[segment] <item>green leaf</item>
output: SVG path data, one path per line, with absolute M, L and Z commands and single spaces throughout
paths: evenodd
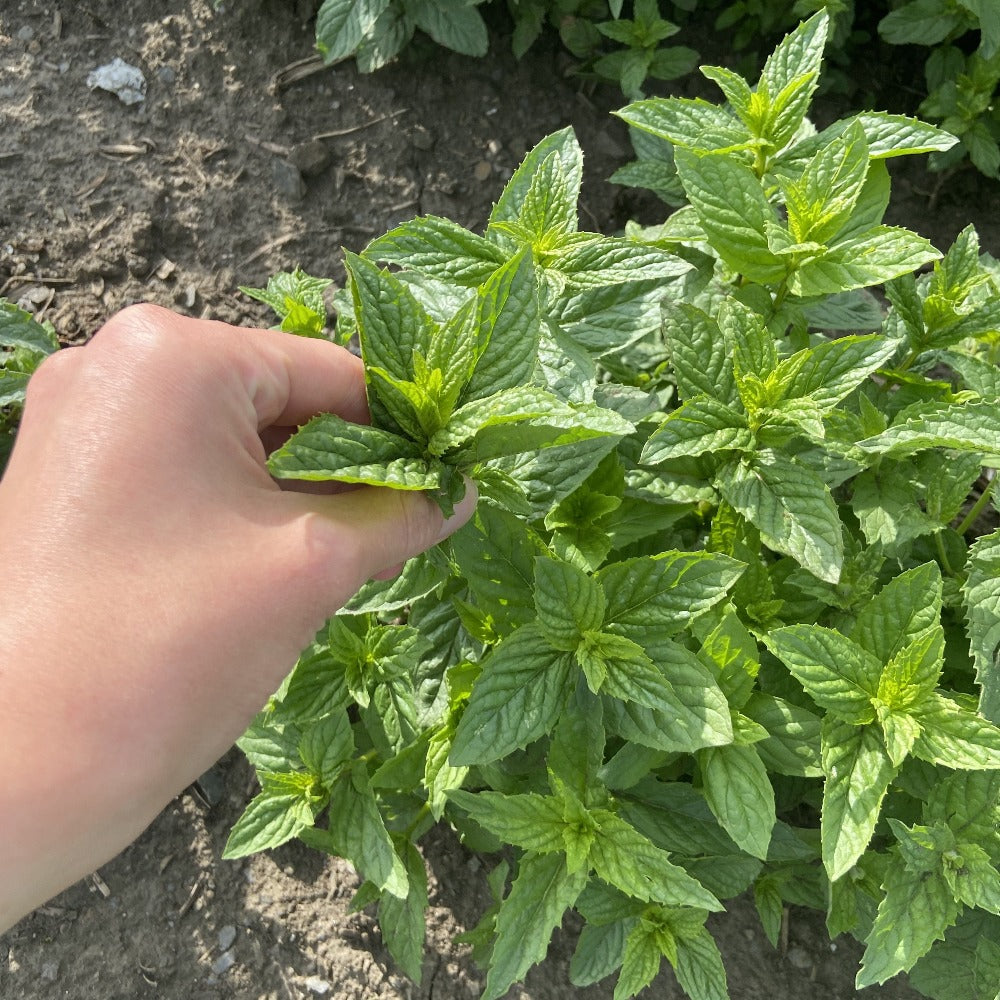
M 535 575 L 534 597 L 540 629 L 553 648 L 572 652 L 579 646 L 585 632 L 599 629 L 603 623 L 606 600 L 600 585 L 586 573 L 568 563 L 538 556 L 535 561 Z
M 600 925 L 587 923 L 582 929 L 570 964 L 569 977 L 572 984 L 578 987 L 588 986 L 605 978 L 621 966 L 623 960 L 626 943 L 626 921 L 616 921 L 611 923 Z
M 59 343 L 55 334 L 51 329 L 37 321 L 32 314 L 5 299 L 0 299 L 0 348 L 11 349 L 18 348 L 47 355 L 59 349 Z
M 914 744 L 913 753 L 922 759 L 956 769 L 982 770 L 1000 768 L 1000 728 L 941 694 L 935 693 L 913 709 L 912 714 L 922 729 Z
M 698 308 L 686 302 L 674 303 L 664 298 L 662 305 L 663 333 L 670 353 L 679 395 L 685 402 L 704 395 L 730 405 L 736 400 L 736 390 L 730 361 L 727 355 L 726 344 L 716 321 Z
M 475 821 L 507 843 L 515 845 L 528 852 L 541 854 L 564 850 L 563 832 L 566 826 L 561 806 L 555 798 L 532 793 L 505 795 L 496 792 L 482 791 L 474 794 L 466 791 L 456 790 L 449 795 L 450 800 L 469 813 Z
M 940 620 L 942 602 L 942 583 L 940 571 L 936 563 L 929 562 L 907 571 L 894 578 L 859 612 L 850 634 L 852 639 L 884 664 L 888 662 L 915 639 Z
M 945 645 L 944 629 L 939 623 L 919 635 L 910 643 L 893 656 L 885 666 L 878 684 L 878 699 L 881 704 L 895 711 L 908 711 L 929 698 L 934 691 L 940 678 L 944 659 Z
M 501 223 L 515 223 L 519 221 L 528 193 L 539 169 L 551 153 L 556 153 L 564 176 L 567 206 L 572 199 L 574 215 L 582 177 L 583 154 L 572 128 L 565 128 L 542 139 L 526 156 L 507 184 L 495 205 L 489 219 L 489 227 Z M 491 235 L 488 227 L 487 238 Z
M 467 56 L 482 57 L 487 54 L 489 41 L 486 25 L 476 6 L 440 3 L 435 0 L 407 0 L 406 11 L 420 29 L 427 33 L 438 44 Z
M 585 868 L 570 874 L 561 853 L 542 855 L 527 855 L 520 860 L 518 876 L 500 907 L 496 920 L 496 935 L 483 1000 L 499 1000 L 515 982 L 521 979 L 530 967 L 545 957 L 553 930 L 559 925 L 566 909 L 573 905 L 588 880 Z
M 423 782 L 427 792 L 427 803 L 435 820 L 440 820 L 446 806 L 448 794 L 462 785 L 468 773 L 468 767 L 453 767 L 448 761 L 454 734 L 453 728 L 449 725 L 437 729 L 432 735 L 428 745 L 423 778 Z
M 718 152 L 748 148 L 753 144 L 753 138 L 745 126 L 726 111 L 702 99 L 655 98 L 632 103 L 615 113 L 633 127 L 668 141 L 678 148 Z
M 851 236 L 834 244 L 823 254 L 799 266 L 789 279 L 789 288 L 793 293 L 804 297 L 827 295 L 851 289 L 875 285 L 914 270 L 940 257 L 939 253 L 929 241 L 905 229 L 886 226 L 878 226 L 861 234 Z
M 963 588 L 968 633 L 975 662 L 977 681 L 980 687 L 980 712 L 988 719 L 1000 725 L 1000 530 L 978 539 L 969 551 L 968 576 Z
M 365 250 L 365 257 L 413 269 L 468 287 L 476 287 L 487 281 L 506 260 L 507 256 L 488 240 L 472 233 L 448 219 L 435 216 L 423 216 L 406 222 L 371 242 Z
M 316 29 L 316 43 L 325 63 L 332 64 L 353 55 L 365 36 L 371 32 L 378 18 L 389 5 L 389 0 L 325 0 L 317 14 Z
M 717 485 L 724 498 L 761 532 L 761 540 L 775 551 L 790 556 L 820 579 L 832 583 L 839 581 L 844 554 L 842 531 L 838 512 L 827 485 L 811 470 L 775 452 L 764 450 L 749 459 L 734 463 L 720 472 Z
M 768 731 L 769 737 L 754 746 L 768 770 L 781 774 L 804 777 L 821 777 L 820 735 L 821 725 L 819 717 L 806 709 L 771 695 L 756 691 L 743 710 L 749 717 Z
M 576 655 L 587 676 L 591 689 L 621 700 L 656 709 L 672 707 L 676 697 L 673 688 L 640 645 L 620 635 L 606 632 L 587 634 Z M 595 685 L 592 679 L 595 675 L 601 682 Z
M 379 16 L 371 30 L 359 45 L 356 54 L 356 60 L 359 71 L 363 73 L 370 73 L 386 65 L 399 54 L 412 37 L 414 30 L 414 23 L 402 6 L 390 3 Z
M 804 78 L 811 80 L 818 76 L 828 33 L 829 17 L 824 10 L 802 23 L 784 38 L 767 59 L 760 80 L 769 94 L 775 96 Z M 815 87 L 811 82 L 805 95 L 798 98 L 802 105 L 803 115 Z M 797 124 L 789 130 L 793 134 L 798 128 Z
M 766 234 L 768 225 L 776 224 L 775 214 L 759 181 L 750 168 L 738 160 L 722 156 L 699 156 L 682 148 L 674 152 L 678 172 L 689 200 L 695 210 L 713 248 L 731 269 L 760 284 L 778 283 L 786 276 L 786 263 L 771 252 Z
M 426 932 L 425 915 L 428 905 L 428 883 L 426 870 L 422 857 L 414 844 L 406 843 L 401 849 L 403 862 L 406 868 L 408 891 L 404 899 L 387 892 L 381 895 L 378 908 L 378 922 L 383 939 L 393 959 L 406 975 L 419 985 L 421 981 Z
M 878 333 L 868 336 L 849 336 L 827 341 L 787 359 L 778 366 L 777 373 L 786 399 L 808 397 L 825 409 L 829 409 L 848 395 L 894 355 L 898 347 Z
M 974 401 L 955 405 L 949 405 L 937 410 L 911 417 L 895 424 L 881 434 L 858 442 L 858 446 L 870 452 L 893 456 L 908 455 L 930 448 L 944 448 L 986 456 L 988 461 L 1000 466 L 1000 443 L 995 430 L 1000 424 L 1000 404 L 990 401 Z
M 528 624 L 517 630 L 491 652 L 483 662 L 483 669 L 457 729 L 451 755 L 452 765 L 482 764 L 499 759 L 544 735 L 554 726 L 571 691 L 572 655 L 549 647 L 537 625 Z
M 949 10 L 949 6 L 942 0 L 912 0 L 898 9 L 890 12 L 878 23 L 879 34 L 888 42 L 899 45 L 914 43 L 922 45 L 935 45 L 945 40 L 961 23 L 960 16 Z
M 654 901 L 670 906 L 691 906 L 712 911 L 724 909 L 716 898 L 681 868 L 669 861 L 668 854 L 656 846 L 627 822 L 614 814 L 604 810 L 593 810 L 592 815 L 599 825 L 591 848 L 590 861 L 596 874 L 606 882 L 630 896 L 647 902 Z
M 346 712 L 340 711 L 320 720 L 306 729 L 298 745 L 298 751 L 303 763 L 311 772 L 320 778 L 328 790 L 339 775 L 344 765 L 353 755 L 355 747 L 352 730 Z
M 957 919 L 960 908 L 943 876 L 911 871 L 898 859 L 894 859 L 886 874 L 884 886 L 886 893 L 880 904 L 866 947 L 856 985 L 859 989 L 872 984 L 884 982 L 901 971 L 906 971 L 929 950 L 934 941 L 943 938 L 945 930 Z
M 275 848 L 295 837 L 314 824 L 316 810 L 314 802 L 301 792 L 279 794 L 263 791 L 252 800 L 231 831 L 223 852 L 223 858 L 229 860 L 240 858 L 259 851 Z
M 657 939 L 662 936 L 662 931 L 641 918 L 635 924 L 627 937 L 622 958 L 621 971 L 615 987 L 614 1000 L 627 1000 L 646 988 L 654 979 L 660 968 L 662 953 Z
M 730 745 L 705 749 L 698 752 L 698 759 L 706 801 L 719 823 L 740 847 L 754 857 L 766 860 L 772 832 L 776 820 L 774 792 L 765 767 L 754 747 Z
M 353 424 L 333 414 L 320 414 L 304 426 L 268 458 L 268 470 L 274 477 L 310 481 L 334 481 L 388 486 L 406 490 L 427 490 L 441 486 L 443 465 L 426 460 L 419 445 L 392 433 L 365 425 Z
M 535 271 L 530 251 L 523 251 L 515 255 L 486 281 L 477 293 L 476 315 L 479 327 L 479 354 L 474 371 L 460 397 L 462 403 L 522 385 L 532 380 L 539 346 L 540 323 Z
M 702 928 L 696 935 L 682 937 L 678 942 L 678 955 L 675 971 L 679 984 L 691 1000 L 728 1000 L 729 996 L 726 973 L 721 954 L 714 940 L 707 929 Z
M 281 330 L 314 337 L 322 336 L 326 321 L 326 309 L 322 291 L 333 282 L 329 279 L 313 277 L 297 268 L 292 272 L 283 272 L 271 277 L 265 290 L 240 286 L 241 292 L 270 306 L 279 318 Z
M 608 599 L 605 620 L 627 628 L 631 639 L 646 629 L 655 630 L 658 636 L 672 635 L 684 629 L 694 617 L 718 602 L 741 574 L 743 565 L 725 556 L 703 553 L 669 551 L 650 557 L 639 557 L 612 564 L 599 571 L 597 577 Z
M 564 279 L 565 294 L 571 294 L 588 289 L 594 289 L 617 283 L 635 283 L 643 281 L 663 281 L 686 274 L 693 269 L 690 263 L 665 250 L 629 239 L 602 237 L 558 251 L 551 261 L 550 267 Z
M 821 626 L 800 624 L 771 630 L 764 638 L 765 646 L 780 659 L 818 705 L 845 721 L 855 724 L 871 722 L 874 717 L 872 702 L 878 691 L 882 662 L 850 639 L 835 631 Z
M 753 438 L 748 426 L 745 413 L 730 404 L 708 396 L 696 396 L 671 413 L 649 438 L 639 461 L 646 465 L 654 465 L 679 457 L 690 457 L 722 451 L 749 451 L 753 445 Z
M 896 771 L 883 744 L 879 728 L 873 725 L 856 727 L 831 717 L 824 720 L 822 758 L 825 781 L 821 819 L 822 850 L 824 866 L 831 881 L 836 881 L 850 870 L 866 850 L 874 832 L 883 800 Z

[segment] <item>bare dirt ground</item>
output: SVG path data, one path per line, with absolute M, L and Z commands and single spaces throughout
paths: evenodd
M 117 308 L 142 299 L 232 323 L 267 324 L 266 312 L 236 289 L 298 264 L 312 273 L 341 278 L 340 247 L 359 250 L 373 237 L 414 214 L 440 213 L 476 229 L 524 152 L 546 133 L 573 123 L 588 157 L 582 209 L 587 227 L 611 233 L 636 213 L 656 222 L 658 210 L 647 200 L 603 180 L 630 156 L 626 130 L 607 113 L 622 102 L 613 90 L 588 91 L 566 75 L 563 55 L 544 48 L 517 64 L 499 42 L 488 60 L 472 61 L 418 43 L 393 68 L 367 78 L 346 65 L 275 87 L 275 73 L 311 53 L 311 27 L 302 24 L 290 0 L 239 0 L 216 12 L 206 0 L 1 1 L 0 6 L 0 294 L 22 301 L 55 324 L 65 344 L 84 342 Z M 458 1000 L 478 997 L 484 979 L 454 935 L 474 925 L 489 899 L 484 875 L 491 861 L 470 855 L 443 829 L 431 837 L 425 853 L 432 880 L 428 948 L 421 986 L 395 972 L 370 915 L 348 913 L 357 880 L 350 867 L 295 846 L 237 863 L 219 860 L 227 832 L 253 793 L 250 769 L 234 751 L 202 783 L 174 801 L 136 843 L 92 878 L 70 889 L 0 939 L 0 997 L 10 1000 L 69 996 L 75 1000 L 212 1000 L 328 997 Z M 725 956 L 733 1000 L 844 1000 L 855 995 L 853 984 L 860 948 L 851 941 L 828 942 L 820 915 L 792 910 L 786 948 L 772 950 L 748 901 L 740 900 L 711 924 Z M 1000 250 L 996 187 L 968 171 L 928 200 L 936 182 L 919 164 L 896 171 L 893 221 L 914 227 L 944 249 L 969 220 L 978 223 L 986 249 Z M 519 1000 L 610 999 L 611 984 L 575 991 L 566 977 L 575 937 L 569 925 L 554 941 L 549 962 L 509 995 Z M 130 107 L 85 83 L 89 72 L 117 56 L 142 68 L 148 83 L 145 101 Z M 865 991 L 874 1000 L 913 1000 L 904 982 Z M 648 995 L 664 1000 L 682 997 L 670 973 L 662 973 Z

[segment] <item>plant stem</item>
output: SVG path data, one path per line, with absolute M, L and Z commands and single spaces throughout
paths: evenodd
M 954 571 L 951 566 L 945 549 L 941 532 L 937 531 L 934 535 L 935 545 L 942 568 L 947 576 L 954 576 Z
M 976 520 L 986 507 L 989 501 L 993 491 L 994 479 L 990 479 L 982 493 L 966 516 L 955 530 L 960 535 L 964 535 L 974 524 Z

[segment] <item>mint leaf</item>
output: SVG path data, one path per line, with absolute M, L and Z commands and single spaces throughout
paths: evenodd
M 46 355 L 51 354 L 59 348 L 59 342 L 51 328 L 38 322 L 32 314 L 5 299 L 0 299 L 0 348 L 9 349 L 19 348 Z
M 456 731 L 450 759 L 453 765 L 482 764 L 499 759 L 545 734 L 553 727 L 571 691 L 572 661 L 570 654 L 554 649 L 546 643 L 537 625 L 529 624 L 521 627 L 495 648 L 483 662 L 483 670 L 473 689 L 473 693 Z
M 606 604 L 605 596 L 599 584 L 584 572 L 567 563 L 540 557 L 535 559 L 535 577 L 534 596 L 540 629 L 554 648 L 570 651 L 576 650 L 587 631 L 599 629 L 603 623 Z
M 437 488 L 442 482 L 443 466 L 438 462 L 424 458 L 420 447 L 404 437 L 372 427 L 350 423 L 333 414 L 320 414 L 302 428 L 268 459 L 268 472 L 279 478 L 313 481 L 331 481 L 388 486 L 408 490 L 425 490 Z
M 641 457 L 642 464 L 655 465 L 673 458 L 695 456 L 722 451 L 749 451 L 753 445 L 753 437 L 747 424 L 745 415 L 731 405 L 708 396 L 696 396 L 671 413 L 648 440 Z
M 637 101 L 615 113 L 634 128 L 669 141 L 678 148 L 708 151 L 732 150 L 748 148 L 752 145 L 753 139 L 746 127 L 730 114 L 703 99 L 668 98 Z
M 774 792 L 765 767 L 754 747 L 731 745 L 705 749 L 698 752 L 698 758 L 706 800 L 713 814 L 732 839 L 749 854 L 762 860 L 767 858 L 772 830 L 776 821 Z
M 995 532 L 977 540 L 970 550 L 968 563 L 969 573 L 963 588 L 968 630 L 980 691 L 980 712 L 988 719 L 1000 725 L 1000 532 Z
M 317 809 L 315 803 L 307 796 L 299 792 L 273 793 L 264 790 L 252 800 L 231 831 L 222 855 L 228 860 L 244 857 L 252 853 L 280 846 L 313 825 Z
M 423 859 L 415 846 L 410 842 L 401 847 L 402 859 L 406 870 L 408 890 L 404 900 L 388 892 L 381 894 L 378 909 L 378 919 L 383 939 L 393 959 L 407 975 L 419 985 L 421 981 L 426 932 L 425 915 L 428 904 L 428 881 Z
M 453 791 L 448 798 L 466 811 L 482 826 L 507 842 L 533 853 L 541 854 L 564 850 L 563 831 L 566 825 L 559 803 L 553 798 L 531 793 L 515 795 L 503 795 L 495 792 L 483 791 L 474 794 L 466 791 Z
M 543 855 L 528 855 L 521 859 L 518 874 L 500 908 L 496 920 L 496 936 L 488 972 L 484 1000 L 499 1000 L 513 983 L 521 979 L 530 967 L 545 957 L 553 930 L 559 925 L 566 909 L 573 905 L 587 881 L 586 870 L 568 873 L 563 855 L 554 853 Z
M 895 456 L 912 454 L 926 449 L 940 447 L 987 456 L 1000 465 L 1000 445 L 997 440 L 996 431 L 1000 417 L 1000 404 L 990 401 L 976 401 L 946 407 L 938 410 L 912 417 L 894 425 L 881 434 L 858 442 L 859 447 L 871 452 Z
M 1000 728 L 942 695 L 935 693 L 911 711 L 921 730 L 914 744 L 913 753 L 926 761 L 960 769 L 979 770 L 1000 768 Z
M 729 504 L 760 530 L 762 541 L 777 552 L 789 555 L 821 580 L 836 584 L 840 577 L 844 551 L 840 519 L 829 489 L 815 473 L 775 452 L 764 450 L 750 458 L 735 462 L 720 471 L 717 483 L 718 489 Z
M 454 7 L 431 0 L 408 0 L 406 11 L 418 27 L 441 45 L 467 56 L 482 57 L 487 54 L 489 41 L 486 24 L 474 5 Z
M 725 342 L 717 322 L 701 310 L 686 302 L 674 303 L 664 299 L 662 306 L 663 331 L 670 353 L 679 395 L 686 402 L 702 395 L 730 405 L 736 400 L 736 390 Z
M 896 771 L 890 760 L 877 727 L 871 725 L 856 727 L 828 716 L 824 721 L 822 759 L 825 781 L 821 819 L 823 861 L 830 880 L 836 881 L 850 870 L 866 850 L 873 834 L 885 795 Z
M 691 1000 L 728 1000 L 729 995 L 726 973 L 720 952 L 712 936 L 706 929 L 702 928 L 696 935 L 682 937 L 678 943 L 678 953 L 675 971 L 679 984 Z

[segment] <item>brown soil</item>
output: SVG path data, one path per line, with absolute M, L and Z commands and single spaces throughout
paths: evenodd
M 629 156 L 626 129 L 606 112 L 621 103 L 615 91 L 585 91 L 566 74 L 558 51 L 539 51 L 517 64 L 500 42 L 487 60 L 471 61 L 419 43 L 389 70 L 366 78 L 346 64 L 274 90 L 275 73 L 311 53 L 311 28 L 300 21 L 291 2 L 242 0 L 214 13 L 208 0 L 5 1 L 0 18 L 0 294 L 24 301 L 54 323 L 66 344 L 85 341 L 112 311 L 146 299 L 192 314 L 252 325 L 270 322 L 264 310 L 236 290 L 296 264 L 313 273 L 340 277 L 339 248 L 361 249 L 373 236 L 416 214 L 440 213 L 476 229 L 523 153 L 546 133 L 573 123 L 588 157 L 582 212 L 587 227 L 612 232 L 637 211 L 656 221 L 652 203 L 603 180 Z M 425 853 L 432 877 L 427 959 L 419 988 L 394 971 L 371 916 L 347 912 L 357 880 L 351 868 L 294 845 L 238 863 L 219 860 L 226 834 L 252 793 L 250 769 L 234 751 L 202 783 L 173 802 L 137 842 L 93 878 L 68 890 L 0 939 L 0 996 L 14 1000 L 62 996 L 82 1000 L 336 997 L 458 1000 L 477 997 L 484 978 L 452 936 L 473 925 L 488 902 L 484 861 L 467 853 L 445 830 L 431 836 Z M 724 953 L 734 1000 L 847 1000 L 861 950 L 850 941 L 828 942 L 820 915 L 792 910 L 786 948 L 771 949 L 749 902 L 740 900 L 712 924 Z M 998 190 L 967 171 L 927 202 L 935 180 L 918 165 L 898 172 L 892 221 L 909 224 L 944 248 L 969 219 L 978 222 L 986 249 L 1000 248 L 998 219 L 983 216 Z M 566 977 L 574 930 L 568 926 L 554 942 L 548 962 L 510 995 L 525 1000 L 611 997 L 610 984 L 574 991 Z M 130 107 L 86 84 L 87 73 L 117 56 L 142 68 L 149 83 L 145 103 Z M 669 973 L 662 973 L 648 995 L 669 1000 L 682 996 Z M 866 994 L 892 1000 L 916 996 L 900 981 Z

